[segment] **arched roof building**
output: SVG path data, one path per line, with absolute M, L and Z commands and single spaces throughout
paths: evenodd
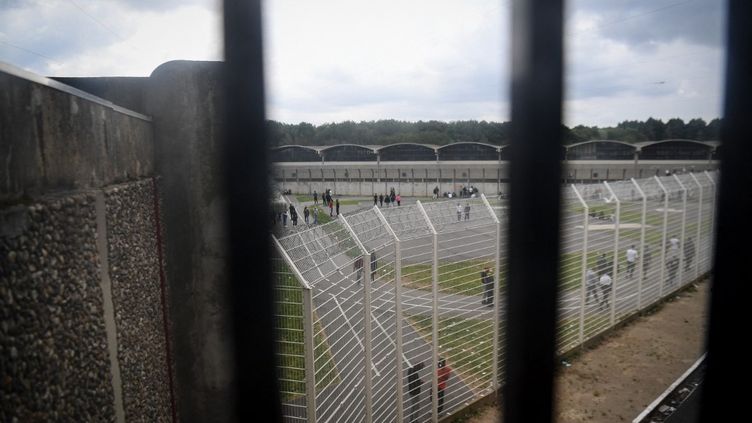
M 479 160 L 499 160 L 499 146 L 477 142 L 459 142 L 442 146 L 437 148 L 439 160 L 444 161 Z
M 607 140 L 592 140 L 564 146 L 567 160 L 632 160 L 637 149 L 635 145 L 623 141 Z

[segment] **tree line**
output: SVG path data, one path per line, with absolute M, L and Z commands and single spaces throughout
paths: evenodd
M 418 143 L 444 145 L 456 142 L 481 142 L 496 145 L 508 144 L 510 135 L 510 122 L 494 122 L 470 120 L 449 122 L 435 121 L 426 121 L 410 122 L 389 119 L 374 121 L 327 123 L 316 126 L 309 123 L 288 124 L 271 120 L 267 121 L 271 146 L 292 145 L 335 145 L 345 143 L 363 145 L 382 145 L 398 143 Z M 670 139 L 719 140 L 720 120 L 714 119 L 707 123 L 701 118 L 692 119 L 686 122 L 679 118 L 670 119 L 665 122 L 651 117 L 644 121 L 624 121 L 613 127 L 603 127 L 578 125 L 572 128 L 562 125 L 562 136 L 566 144 L 599 139 L 616 140 L 630 142 Z

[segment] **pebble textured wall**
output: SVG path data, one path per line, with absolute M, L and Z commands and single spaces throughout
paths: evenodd
M 90 421 L 105 422 L 114 421 L 113 394 L 105 328 L 99 263 L 96 246 L 95 200 L 92 194 L 75 194 L 62 198 L 46 199 L 34 204 L 9 207 L 0 210 L 0 422 L 32 422 L 55 421 L 86 422 Z
M 170 400 L 161 296 L 152 180 L 148 180 L 114 187 L 105 190 L 106 204 L 108 251 L 118 343 L 118 357 L 121 373 L 126 422 L 153 422 L 170 420 Z

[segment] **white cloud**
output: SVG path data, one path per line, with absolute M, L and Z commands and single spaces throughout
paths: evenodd
M 391 118 L 409 120 L 509 119 L 509 3 L 496 0 L 453 1 L 427 0 L 396 1 L 321 0 L 317 1 L 271 0 L 264 3 L 268 117 L 289 122 L 309 121 L 314 123 Z M 719 42 L 721 5 L 711 0 L 686 1 L 662 0 L 647 3 L 574 0 L 568 6 L 565 124 L 611 125 L 626 119 L 645 119 L 649 117 L 713 118 L 720 114 L 723 53 Z M 7 1 L 0 6 L 0 59 L 45 75 L 67 76 L 148 75 L 159 65 L 173 59 L 220 60 L 222 56 L 220 0 L 49 0 Z

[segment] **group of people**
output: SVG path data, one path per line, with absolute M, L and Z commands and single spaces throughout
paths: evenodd
M 463 212 L 464 210 L 464 220 L 467 221 L 470 219 L 470 205 L 468 201 L 463 208 L 459 201 L 456 206 L 457 220 L 458 222 L 462 220 Z
M 395 189 L 391 187 L 390 193 L 386 195 L 382 194 L 373 194 L 374 207 L 378 204 L 382 208 L 386 202 L 386 207 L 395 206 L 401 206 L 401 197 L 399 193 L 395 193 Z
M 611 275 L 613 271 L 613 262 L 608 261 L 605 252 L 597 258 L 597 272 L 590 268 L 586 269 L 586 303 L 589 304 L 592 295 L 601 308 L 608 308 L 613 282 Z M 676 281 L 680 263 L 679 248 L 680 240 L 672 236 L 666 246 L 666 256 L 665 265 L 668 273 L 667 283 L 672 286 Z M 631 245 L 625 252 L 626 273 L 628 280 L 633 278 L 639 255 L 635 245 Z M 695 245 L 693 240 L 690 236 L 684 244 L 684 271 L 690 270 L 695 256 Z M 643 278 L 647 277 L 651 265 L 652 257 L 650 246 L 647 242 L 644 247 L 643 268 Z M 600 300 L 598 294 L 600 290 Z
M 408 381 L 408 394 L 411 400 L 410 417 L 410 422 L 414 422 L 418 420 L 420 407 L 420 397 L 423 381 L 420 377 L 420 371 L 425 367 L 424 363 L 420 362 L 408 369 L 407 377 Z M 439 413 L 443 411 L 446 387 L 452 370 L 446 363 L 446 358 L 440 357 L 437 366 L 437 395 L 438 399 L 437 410 Z M 432 397 L 432 390 L 429 390 L 429 398 Z
M 336 211 L 336 216 L 339 216 L 340 212 L 340 203 L 338 198 L 334 199 L 331 194 L 331 189 L 326 189 L 325 193 L 321 195 L 321 200 L 323 205 L 329 208 L 330 212 L 330 217 L 334 217 L 335 209 Z M 313 195 L 314 205 L 318 205 L 319 201 L 319 197 L 318 193 L 314 189 Z

